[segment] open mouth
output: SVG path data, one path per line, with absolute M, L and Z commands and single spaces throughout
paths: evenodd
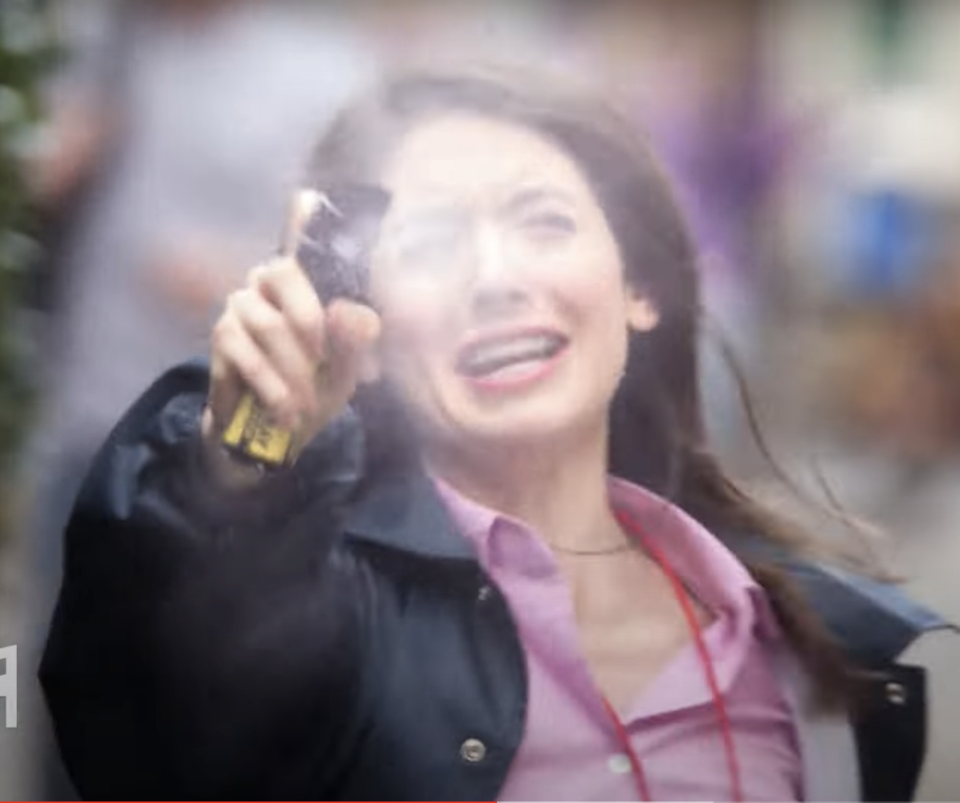
M 559 333 L 541 330 L 534 332 L 501 336 L 477 341 L 462 348 L 458 356 L 456 368 L 459 373 L 471 379 L 481 379 L 521 372 L 548 362 L 558 355 L 568 345 L 568 339 Z

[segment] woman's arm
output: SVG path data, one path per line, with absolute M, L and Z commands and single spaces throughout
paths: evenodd
M 199 424 L 208 389 L 208 366 L 199 362 L 176 368 L 158 381 L 124 417 L 98 455 L 83 486 L 67 529 L 64 580 L 40 673 L 68 770 L 84 798 L 216 798 L 245 796 L 269 782 L 262 773 L 299 761 L 304 750 L 320 756 L 328 739 L 332 749 L 356 700 L 362 649 L 363 607 L 350 554 L 339 548 L 338 510 L 359 473 L 363 435 L 349 408 L 330 423 L 301 456 L 296 466 L 234 491 L 213 476 L 204 456 Z

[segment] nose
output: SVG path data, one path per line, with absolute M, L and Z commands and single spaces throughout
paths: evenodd
M 486 223 L 478 226 L 475 235 L 474 265 L 470 290 L 472 311 L 477 315 L 484 318 L 497 317 L 523 306 L 528 302 L 529 296 L 523 284 L 522 271 L 512 261 L 506 248 L 502 232 L 496 226 Z

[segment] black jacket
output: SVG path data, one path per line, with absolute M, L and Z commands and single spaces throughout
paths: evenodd
M 198 419 L 206 392 L 206 365 L 198 362 L 175 369 L 156 383 L 121 421 L 94 462 L 66 532 L 65 576 L 40 673 L 67 766 L 82 796 L 100 798 L 448 800 L 496 799 L 523 733 L 527 690 L 523 652 L 507 606 L 448 517 L 427 476 L 410 465 L 381 460 L 365 467 L 364 427 L 350 410 L 323 433 L 290 471 L 270 477 L 242 497 L 213 489 L 199 466 Z M 873 705 L 855 723 L 863 786 L 868 800 L 905 800 L 911 798 L 924 755 L 925 711 L 923 671 L 894 662 L 920 632 L 944 624 L 886 587 L 796 563 L 790 569 L 827 625 L 859 664 L 881 672 L 872 686 Z

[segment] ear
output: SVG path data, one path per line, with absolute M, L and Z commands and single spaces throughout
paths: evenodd
M 660 320 L 659 310 L 650 298 L 638 291 L 630 288 L 626 299 L 627 307 L 627 318 L 630 330 L 640 332 L 648 332 L 656 328 Z

